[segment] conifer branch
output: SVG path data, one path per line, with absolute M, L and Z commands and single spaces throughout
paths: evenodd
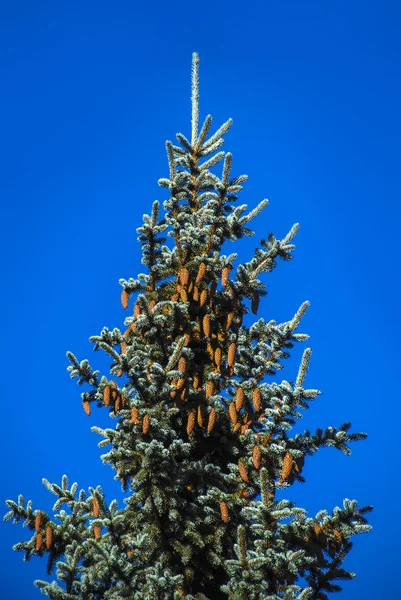
M 198 135 L 199 108 L 199 72 L 198 74 L 199 57 L 197 53 L 193 51 L 192 58 L 192 92 L 191 96 L 192 106 L 192 136 L 191 140 L 193 149 L 195 147 Z

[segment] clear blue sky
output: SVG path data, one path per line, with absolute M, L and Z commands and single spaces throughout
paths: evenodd
M 312 362 L 306 383 L 323 391 L 301 422 L 301 429 L 352 422 L 354 431 L 367 431 L 369 440 L 354 444 L 352 458 L 327 448 L 305 462 L 306 484 L 293 486 L 287 496 L 314 516 L 319 509 L 342 505 L 343 498 L 356 498 L 361 505 L 374 504 L 372 533 L 356 537 L 345 567 L 358 573 L 354 582 L 345 582 L 341 599 L 396 598 L 400 527 L 398 522 L 400 393 L 399 388 L 399 262 L 401 90 L 400 3 L 386 0 L 247 2 L 184 2 L 3 1 L 0 6 L 1 154 L 0 189 L 3 209 L 1 238 L 3 342 L 1 346 L 3 416 L 1 497 L 15 499 L 20 492 L 37 507 L 50 511 L 55 499 L 42 485 L 42 476 L 58 484 L 65 472 L 83 488 L 101 483 L 108 499 L 123 497 L 110 469 L 99 461 L 98 437 L 89 428 L 109 421 L 97 408 L 89 419 L 81 409 L 80 390 L 67 374 L 67 349 L 103 370 L 108 364 L 87 340 L 105 326 L 122 328 L 126 314 L 121 307 L 119 278 L 134 276 L 142 270 L 136 228 L 154 199 L 165 200 L 167 191 L 157 186 L 158 177 L 169 177 L 164 143 L 179 131 L 190 136 L 190 63 L 193 50 L 200 53 L 200 119 L 212 113 L 215 129 L 231 116 L 234 122 L 223 149 L 233 152 L 233 173 L 250 175 L 239 199 L 252 208 L 265 196 L 271 204 L 253 224 L 257 235 L 238 244 L 241 259 L 248 260 L 259 240 L 271 231 L 282 238 L 294 222 L 301 223 L 294 260 L 265 278 L 270 293 L 261 304 L 261 316 L 279 321 L 290 319 L 305 298 L 312 304 L 299 330 L 311 334 Z M 31 581 L 45 577 L 45 559 L 23 564 L 21 553 L 12 553 L 11 544 L 28 537 L 29 531 L 7 523 L 1 525 L 2 599 L 43 597 Z M 300 346 L 279 378 L 294 379 L 302 350 Z

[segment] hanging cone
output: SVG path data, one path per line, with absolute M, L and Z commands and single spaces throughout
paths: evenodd
M 127 344 L 124 340 L 121 344 L 121 352 L 122 354 L 126 354 L 127 346 Z
M 282 472 L 280 480 L 280 484 L 287 480 L 292 471 L 293 459 L 291 454 L 287 451 L 285 454 L 283 462 Z
M 89 417 L 91 413 L 91 411 L 90 406 L 88 401 L 87 400 L 83 400 L 82 402 L 84 411 Z
M 181 300 L 183 303 L 187 303 L 188 301 L 188 294 L 185 288 L 182 288 L 180 292 L 180 296 Z
M 136 326 L 134 322 L 131 322 L 130 327 L 131 331 L 135 333 L 136 331 Z
M 229 277 L 230 268 L 227 266 L 225 266 L 222 271 L 222 279 L 221 277 L 222 286 L 224 287 L 227 285 Z
M 214 408 L 212 408 L 209 414 L 208 425 L 207 430 L 208 434 L 210 434 L 215 424 L 216 418 L 216 412 Z
M 176 386 L 177 390 L 181 389 L 184 386 L 185 382 L 185 378 L 181 378 L 183 377 L 179 378 L 177 382 L 176 381 Z
M 121 293 L 121 302 L 124 309 L 127 309 L 128 307 L 128 300 L 129 296 L 126 290 L 124 288 Z
M 194 389 L 198 389 L 199 385 L 199 377 L 197 373 L 195 373 L 193 377 L 193 387 Z
M 181 356 L 178 363 L 178 370 L 184 373 L 186 372 L 186 370 L 188 362 L 186 357 L 182 356 Z
M 236 407 L 234 402 L 231 402 L 229 406 L 229 414 L 231 421 L 234 424 L 232 425 L 236 425 L 237 421 L 237 414 Z
M 38 533 L 36 537 L 36 541 L 35 548 L 36 551 L 39 551 L 41 547 L 43 542 L 43 538 L 41 533 Z
M 209 337 L 211 329 L 210 324 L 210 314 L 206 314 L 203 319 L 202 326 L 203 324 L 203 329 L 205 336 Z
M 181 285 L 185 286 L 188 285 L 189 281 L 190 272 L 189 271 L 187 268 L 182 268 L 179 274 Z
M 100 526 L 96 525 L 94 528 L 94 536 L 96 540 L 100 539 L 101 535 L 101 530 Z
M 199 288 L 195 286 L 193 290 L 193 300 L 198 303 L 200 295 L 199 294 Z
M 226 329 L 227 332 L 230 329 L 232 322 L 234 318 L 234 312 L 229 312 L 227 316 Z
M 214 360 L 217 367 L 219 367 L 221 363 L 222 353 L 222 351 L 220 347 L 217 347 L 214 354 Z
M 237 411 L 241 410 L 242 407 L 244 402 L 244 393 L 242 388 L 237 388 L 236 393 L 235 402 L 235 406 Z
M 108 407 L 110 403 L 110 391 L 111 393 L 110 386 L 108 385 L 106 385 L 104 389 L 103 396 L 103 400 L 106 407 Z
M 153 311 L 156 305 L 156 301 L 153 299 L 152 299 L 149 304 L 149 308 L 150 312 L 154 312 Z
M 222 501 L 221 503 L 220 501 L 220 508 L 222 520 L 226 523 L 229 521 L 229 517 L 228 508 L 226 502 Z
M 46 546 L 49 550 L 52 544 L 52 528 L 49 526 L 47 526 L 46 531 Z
M 241 478 L 247 483 L 249 483 L 249 480 L 246 469 L 242 461 L 240 459 L 238 462 L 238 467 Z
M 173 302 L 177 302 L 179 297 L 179 294 L 178 293 L 174 293 L 171 298 L 172 303 Z
M 256 412 L 260 411 L 261 405 L 261 393 L 260 388 L 256 387 L 253 391 L 252 399 L 254 408 Z
M 121 397 L 120 394 L 117 394 L 114 405 L 114 412 L 116 415 L 119 410 L 120 408 Z
M 141 314 L 141 310 L 139 305 L 136 303 L 134 306 L 134 315 L 136 318 Z
M 213 380 L 208 380 L 206 386 L 206 398 L 207 398 L 211 397 L 214 393 L 214 384 Z
M 203 278 L 205 274 L 206 270 L 206 265 L 203 261 L 199 266 L 199 268 L 196 279 L 196 283 L 199 283 Z
M 202 405 L 198 405 L 197 414 L 197 422 L 199 427 L 203 427 L 203 416 L 201 406 Z
M 135 424 L 139 424 L 140 422 L 138 416 L 138 410 L 136 406 L 133 406 L 131 409 L 131 422 Z
M 214 359 L 214 352 L 212 344 L 208 340 L 207 346 L 207 350 L 211 361 L 215 360 Z
M 259 446 L 255 445 L 253 449 L 253 463 L 256 469 L 259 469 L 261 465 L 261 451 Z
M 237 346 L 235 342 L 232 342 L 229 347 L 228 352 L 227 363 L 228 361 L 228 366 L 231 367 L 234 365 L 236 349 Z
M 145 435 L 148 433 L 150 425 L 150 419 L 148 414 L 145 414 L 144 418 L 143 419 L 142 430 Z
M 36 513 L 35 520 L 35 528 L 36 532 L 39 532 L 41 527 L 42 521 L 42 515 L 40 511 Z
M 189 413 L 188 417 L 187 426 L 187 435 L 189 436 L 193 430 L 195 426 L 195 413 L 193 410 Z
M 235 433 L 241 429 L 241 423 L 239 422 L 237 422 L 233 429 L 233 433 Z
M 202 307 L 206 304 L 208 292 L 207 289 L 203 289 L 200 295 L 200 307 Z
M 260 297 L 258 296 L 260 295 L 257 295 L 253 297 L 251 303 L 251 307 L 252 313 L 256 315 L 258 310 Z

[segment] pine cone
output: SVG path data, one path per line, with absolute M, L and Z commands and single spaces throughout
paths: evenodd
M 128 307 L 128 301 L 129 297 L 128 293 L 124 288 L 121 293 L 121 302 L 124 309 L 127 309 Z
M 220 508 L 222 520 L 226 523 L 229 521 L 229 517 L 228 508 L 226 502 L 222 501 L 220 504 Z
M 209 337 L 210 335 L 211 330 L 210 321 L 210 314 L 206 314 L 203 319 L 203 329 L 205 336 Z
M 202 307 L 206 304 L 208 292 L 207 289 L 203 289 L 200 295 L 200 307 Z
M 182 288 L 180 292 L 180 297 L 183 303 L 187 303 L 188 301 L 188 294 L 185 288 Z
M 207 398 L 211 397 L 214 393 L 214 381 L 212 380 L 208 380 L 206 384 L 206 398 Z
M 234 318 L 234 312 L 229 312 L 227 316 L 226 330 L 227 332 L 230 328 Z
M 136 406 L 133 406 L 131 409 L 131 422 L 135 424 L 139 424 L 140 422 L 138 416 L 138 410 Z
M 92 500 L 93 506 L 93 514 L 95 518 L 99 517 L 99 504 L 96 498 L 97 497 L 93 497 L 93 502 Z
M 231 402 L 229 405 L 229 414 L 231 421 L 234 424 L 232 425 L 236 425 L 238 419 L 237 418 L 237 413 L 236 406 L 234 402 Z
M 252 313 L 256 315 L 258 310 L 260 297 L 258 296 L 260 295 L 257 295 L 253 297 L 251 301 L 251 307 Z
M 190 434 L 193 430 L 195 426 L 195 413 L 193 409 L 189 414 L 188 416 L 187 427 L 187 435 L 189 436 Z
M 101 535 L 101 530 L 100 526 L 96 525 L 95 527 L 94 525 L 94 535 L 96 540 L 100 539 Z
M 222 280 L 222 286 L 224 287 L 227 285 L 229 277 L 230 268 L 229 266 L 225 266 L 222 271 L 222 277 L 221 282 Z
M 49 550 L 52 544 L 52 530 L 51 526 L 47 526 L 46 531 L 46 546 Z
M 253 449 L 253 463 L 256 469 L 259 469 L 261 465 L 261 451 L 259 446 L 255 445 Z
M 199 283 L 203 278 L 205 274 L 206 270 L 206 264 L 203 262 L 202 262 L 199 267 L 199 268 L 196 279 L 196 283 Z
M 238 467 L 241 478 L 247 483 L 249 483 L 249 480 L 246 469 L 241 459 L 238 462 Z
M 134 315 L 136 318 L 141 314 L 141 310 L 139 305 L 136 303 L 134 306 Z
M 184 373 L 186 372 L 187 365 L 187 361 L 186 357 L 182 356 L 181 356 L 178 363 L 178 370 Z
M 216 412 L 214 408 L 212 408 L 209 414 L 208 425 L 207 430 L 208 434 L 210 434 L 215 424 L 216 418 Z
M 285 454 L 283 462 L 282 475 L 281 473 L 280 483 L 282 483 L 287 480 L 292 471 L 293 459 L 291 454 L 287 451 Z
M 90 405 L 88 401 L 86 400 L 82 400 L 83 408 L 85 412 L 89 417 L 91 413 Z
M 203 416 L 202 412 L 201 405 L 198 405 L 197 414 L 197 422 L 199 426 L 199 427 L 203 427 Z
M 199 386 L 199 376 L 196 372 L 193 377 L 193 388 L 197 390 Z
M 193 292 L 193 300 L 196 302 L 200 301 L 199 300 L 199 288 L 195 286 Z
M 39 532 L 41 527 L 42 521 L 42 514 L 40 511 L 36 513 L 35 520 L 35 528 L 36 532 Z
M 110 391 L 111 393 L 110 386 L 108 385 L 106 385 L 104 389 L 103 396 L 103 400 L 106 407 L 108 407 L 110 404 Z
M 43 539 L 42 534 L 40 533 L 38 533 L 36 537 L 36 541 L 35 548 L 36 551 L 39 551 L 42 545 Z
M 242 407 L 244 402 L 244 392 L 242 388 L 237 388 L 236 393 L 235 406 L 237 411 L 241 410 Z
M 228 352 L 227 363 L 228 361 L 228 366 L 231 367 L 234 365 L 235 357 L 236 350 L 237 346 L 235 342 L 232 342 L 229 347 Z
M 261 403 L 261 394 L 260 387 L 259 389 L 258 387 L 253 390 L 253 397 L 252 395 L 253 404 L 255 411 L 260 411 Z
M 182 268 L 179 273 L 181 285 L 185 286 L 188 285 L 189 281 L 190 272 L 189 271 L 187 268 Z
M 214 354 L 214 360 L 217 367 L 219 367 L 221 363 L 222 353 L 221 348 L 219 347 L 217 347 Z
M 142 430 L 145 435 L 148 433 L 150 425 L 150 418 L 148 414 L 145 414 L 144 418 L 143 419 Z

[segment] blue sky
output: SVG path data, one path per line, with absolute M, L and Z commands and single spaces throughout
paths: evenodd
M 259 239 L 271 232 L 282 238 L 294 222 L 300 222 L 294 260 L 264 278 L 270 294 L 261 302 L 260 315 L 278 322 L 289 319 L 306 298 L 312 304 L 299 329 L 311 335 L 312 360 L 306 383 L 322 391 L 300 424 L 299 429 L 336 426 L 350 419 L 353 431 L 367 431 L 368 440 L 354 444 L 351 458 L 327 448 L 305 462 L 306 485 L 295 484 L 285 496 L 315 515 L 320 508 L 342 506 L 343 498 L 356 498 L 360 505 L 373 504 L 372 533 L 356 537 L 345 567 L 358 573 L 354 582 L 344 582 L 343 600 L 379 597 L 395 598 L 400 529 L 396 513 L 400 487 L 398 479 L 400 398 L 398 381 L 400 321 L 399 317 L 400 117 L 400 4 L 394 1 L 280 2 L 153 2 L 2 2 L 0 6 L 0 62 L 2 131 L 0 192 L 3 202 L 1 313 L 3 317 L 2 369 L 3 420 L 1 497 L 16 500 L 18 493 L 33 501 L 33 507 L 50 511 L 55 499 L 41 484 L 42 476 L 58 484 L 65 472 L 84 489 L 101 484 L 109 499 L 123 497 L 110 469 L 100 463 L 99 439 L 89 428 L 109 421 L 97 408 L 89 419 L 81 409 L 80 390 L 67 374 L 67 349 L 106 373 L 107 361 L 93 351 L 88 339 L 106 326 L 122 328 L 126 314 L 121 307 L 119 280 L 142 272 L 136 229 L 153 201 L 167 196 L 156 180 L 169 175 L 164 143 L 178 132 L 190 137 L 190 68 L 192 51 L 200 54 L 200 116 L 212 115 L 215 130 L 229 117 L 234 118 L 223 149 L 233 153 L 233 173 L 250 175 L 239 200 L 252 208 L 262 199 L 268 197 L 271 205 L 252 223 L 257 236 L 226 248 L 248 261 Z M 45 560 L 22 564 L 22 554 L 12 552 L 11 545 L 29 536 L 26 530 L 8 523 L 1 524 L 0 549 L 3 568 L 2 599 L 43 597 L 31 582 L 45 576 Z M 300 346 L 279 378 L 294 380 L 302 350 Z

